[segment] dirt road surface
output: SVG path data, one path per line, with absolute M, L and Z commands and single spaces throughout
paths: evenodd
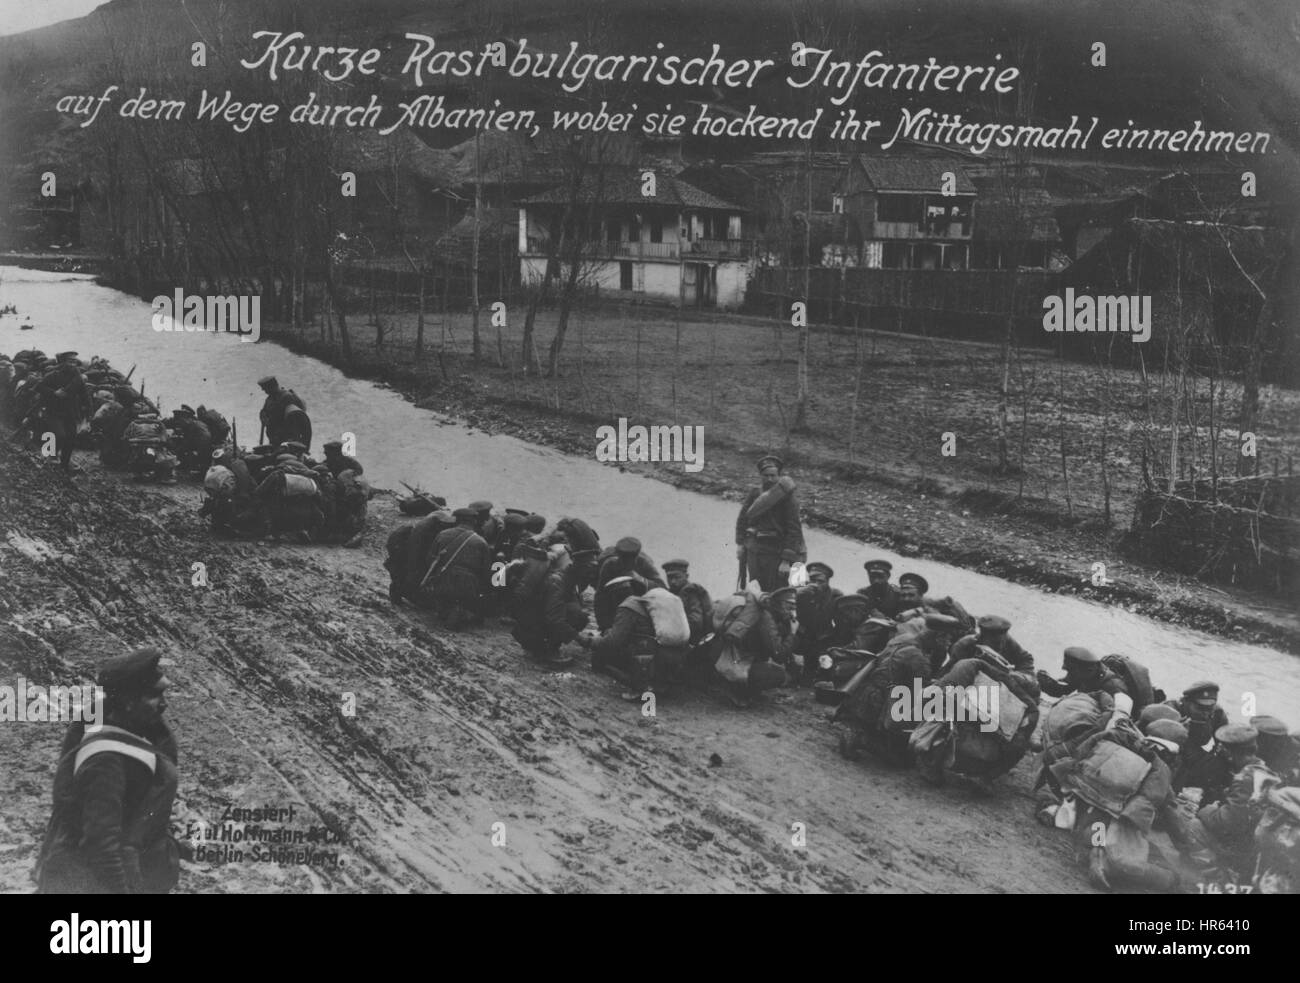
M 1069 892 L 1089 890 L 1064 838 L 1033 823 L 1027 760 L 989 798 L 961 788 L 930 788 L 913 774 L 841 759 L 827 712 L 804 691 L 784 690 L 759 707 L 739 711 L 702 692 L 660 698 L 654 716 L 618 698 L 618 684 L 578 663 L 572 672 L 548 673 L 528 663 L 499 622 L 453 637 L 410 609 L 395 611 L 387 601 L 381 543 L 397 517 L 391 497 L 376 497 L 365 544 L 359 549 L 213 540 L 196 513 L 197 487 L 143 488 L 90 469 L 68 483 L 46 464 L 1 448 L 0 672 L 37 684 L 87 682 L 99 662 L 130 647 L 155 643 L 170 653 L 168 715 L 180 739 L 182 782 L 172 819 L 181 839 L 258 824 L 222 822 L 227 809 L 295 808 L 294 820 L 260 825 L 327 830 L 343 843 L 316 844 L 326 863 L 258 861 L 248 843 L 205 842 L 224 862 L 183 862 L 181 892 L 680 891 L 759 892 Z M 30 891 L 63 724 L 31 722 L 0 727 L 0 756 L 11 765 L 0 779 L 0 891 Z M 205 563 L 208 588 L 193 586 L 195 563 Z M 348 693 L 355 697 L 355 717 L 343 712 Z M 801 822 L 807 847 L 794 847 Z

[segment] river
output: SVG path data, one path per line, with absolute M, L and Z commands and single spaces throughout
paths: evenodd
M 453 506 L 484 497 L 501 507 L 532 508 L 554 521 L 565 514 L 584 517 L 607 543 L 634 534 L 658 562 L 677 556 L 690 560 L 692 577 L 716 595 L 730 588 L 735 578 L 733 533 L 737 505 L 506 436 L 487 434 L 413 405 L 395 393 L 268 342 L 242 343 L 233 335 L 153 331 L 149 304 L 82 276 L 0 267 L 0 306 L 16 304 L 20 316 L 0 317 L 0 353 L 36 347 L 50 354 L 67 349 L 104 357 L 123 372 L 136 365 L 133 380 L 168 411 L 182 404 L 208 404 L 238 422 L 242 444 L 254 443 L 262 395 L 255 380 L 270 373 L 305 399 L 313 424 L 315 446 L 346 431 L 355 435 L 357 452 L 375 486 L 397 488 L 402 480 L 446 497 Z M 1000 613 L 1013 622 L 1012 634 L 1034 655 L 1039 666 L 1056 672 L 1064 647 L 1081 644 L 1101 653 L 1125 652 L 1148 664 L 1155 681 L 1173 695 L 1195 680 L 1212 679 L 1222 684 L 1221 701 L 1235 721 L 1240 719 L 1243 694 L 1253 693 L 1258 713 L 1272 713 L 1300 729 L 1300 659 L 1270 648 L 1246 645 L 1144 618 L 1116 606 L 1043 592 L 940 563 L 913 559 L 815 530 L 807 530 L 808 557 L 828 563 L 838 572 L 835 583 L 847 591 L 866 583 L 861 564 L 868 556 L 892 560 L 896 575 L 909 569 L 927 578 L 935 595 L 953 595 L 975 614 Z

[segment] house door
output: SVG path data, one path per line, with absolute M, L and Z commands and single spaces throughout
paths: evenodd
M 633 264 L 629 261 L 621 261 L 619 265 L 620 269 L 620 290 L 629 291 L 633 290 Z

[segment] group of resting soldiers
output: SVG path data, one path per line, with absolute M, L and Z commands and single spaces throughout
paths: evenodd
M 529 656 L 548 668 L 572 666 L 574 644 L 589 651 L 591 668 L 619 678 L 628 701 L 693 681 L 713 686 L 742 706 L 776 686 L 811 686 L 821 702 L 835 704 L 843 754 L 911 767 L 936 785 L 951 777 L 985 791 L 1032 751 L 1038 751 L 1039 820 L 1079 834 L 1091 877 L 1098 886 L 1185 890 L 1189 877 L 1300 892 L 1300 745 L 1278 719 L 1262 716 L 1233 724 L 1217 703 L 1218 685 L 1202 681 L 1167 703 L 1140 662 L 1125 655 L 1098 656 L 1082 646 L 1065 649 L 1060 679 L 1035 667 L 1034 658 L 1010 635 L 1011 622 L 993 613 L 975 619 L 954 598 L 933 596 L 924 576 L 905 572 L 894 583 L 888 560 L 866 561 L 867 584 L 850 594 L 831 586 L 835 572 L 824 562 L 807 563 L 795 490 L 778 457 L 766 457 L 758 465 L 763 483 L 745 499 L 736 526 L 740 567 L 737 592 L 716 600 L 689 576 L 689 561 L 675 558 L 658 567 L 631 535 L 603 549 L 598 535 L 581 519 L 564 518 L 550 528 L 545 517 L 517 509 L 498 514 L 487 500 L 429 515 L 390 534 L 387 561 L 392 601 L 431 608 L 452 628 L 476 625 L 493 613 L 513 622 L 513 636 Z M 1165 830 L 1187 864 L 1167 861 L 1151 840 L 1154 830 Z M 588 588 L 594 591 L 590 614 L 583 601 Z
M 174 485 L 178 474 L 202 477 L 207 495 L 201 512 L 209 517 L 214 531 L 253 536 L 289 534 L 303 541 L 336 541 L 358 546 L 365 521 L 370 490 L 361 463 L 343 452 L 342 441 L 326 441 L 321 460 L 311 458 L 312 427 L 302 398 L 270 376 L 258 381 L 267 398 L 260 413 L 264 439 L 250 451 L 243 450 L 231 425 L 215 409 L 183 405 L 166 417 L 128 378 L 100 358 L 82 362 L 75 351 L 63 352 L 51 358 L 36 350 L 26 350 L 9 359 L 0 355 L 0 418 L 16 424 L 15 434 L 40 447 L 51 435 L 63 469 L 69 470 L 73 451 L 84 434 L 107 469 L 128 471 L 140 479 Z

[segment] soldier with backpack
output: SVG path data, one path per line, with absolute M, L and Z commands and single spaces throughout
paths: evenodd
M 634 574 L 610 581 L 605 587 L 616 606 L 612 627 L 591 644 L 591 663 L 593 670 L 609 669 L 622 676 L 628 687 L 622 694 L 624 700 L 638 701 L 657 684 L 668 685 L 677 683 L 684 665 L 690 637 L 690 627 L 680 598 L 664 588 L 649 588 L 642 578 Z
M 416 589 L 417 597 L 427 587 L 435 612 L 452 630 L 482 622 L 481 589 L 488 581 L 491 559 L 491 548 L 476 531 L 480 516 L 476 509 L 462 508 L 454 511 L 455 526 L 440 533 L 433 543 L 434 560 Z

